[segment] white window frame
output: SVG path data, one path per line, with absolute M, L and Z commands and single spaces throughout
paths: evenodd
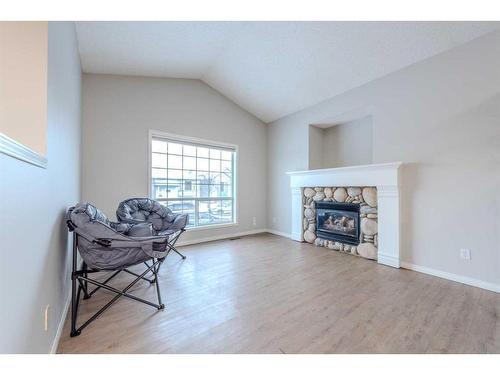
M 226 148 L 230 148 L 234 149 L 233 164 L 233 202 L 233 222 L 229 223 L 213 224 L 185 228 L 188 231 L 194 231 L 214 229 L 237 226 L 239 225 L 238 214 L 238 145 L 198 138 L 179 135 L 151 129 L 148 134 L 148 194 L 151 199 L 156 199 L 153 197 L 152 174 L 152 142 L 153 138 L 162 138 L 183 143 L 192 143 L 199 144 L 202 146 L 209 146 Z M 200 198 L 193 198 L 192 200 L 197 200 Z

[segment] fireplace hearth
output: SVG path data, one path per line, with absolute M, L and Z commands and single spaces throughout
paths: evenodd
M 360 242 L 360 205 L 356 203 L 340 203 L 332 201 L 320 201 L 315 203 L 316 211 L 316 234 L 318 238 L 336 241 L 357 246 Z

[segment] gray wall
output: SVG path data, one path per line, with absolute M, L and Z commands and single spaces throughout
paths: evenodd
M 373 159 L 372 150 L 372 120 L 370 116 L 365 117 L 330 126 L 324 125 L 319 126 L 309 125 L 309 169 L 331 168 L 358 165 L 371 164 Z
M 3 279 L 0 285 L 1 313 L 0 322 L 0 353 L 46 353 L 50 351 L 68 297 L 71 243 L 63 218 L 67 208 L 80 200 L 80 159 L 81 71 L 73 23 L 50 22 L 49 27 L 47 148 L 48 168 L 43 169 L 7 156 L 0 153 L 0 194 L 1 198 L 0 221 L 0 236 L 2 243 L 0 254 L 0 273 Z M 48 332 L 44 332 L 44 312 L 47 304 L 51 305 Z
M 243 232 L 266 227 L 266 194 L 267 132 L 266 125 L 199 80 L 150 78 L 83 74 L 83 177 L 82 195 L 84 200 L 92 202 L 104 211 L 111 219 L 115 219 L 115 211 L 119 202 L 130 197 L 148 196 L 148 130 L 153 129 L 175 134 L 235 144 L 239 146 L 238 163 L 238 206 L 239 226 L 189 232 L 182 236 L 184 241 Z M 257 225 L 253 226 L 252 217 L 257 218 Z
M 323 145 L 322 162 L 323 168 L 328 168 L 349 166 L 358 165 L 371 164 L 373 159 L 372 148 L 372 120 L 370 116 L 364 118 L 351 121 L 324 129 L 322 139 Z
M 373 117 L 373 163 L 405 161 L 402 177 L 402 260 L 419 265 L 498 284 L 500 280 L 500 194 L 500 54 L 500 32 L 496 32 L 387 76 L 270 124 L 268 131 L 268 188 L 270 196 L 284 198 L 269 201 L 269 224 L 275 230 L 291 233 L 291 213 L 289 180 L 285 172 L 308 169 L 308 138 L 310 124 L 328 123 L 334 118 L 344 113 L 368 110 Z M 459 259 L 459 248 L 472 249 L 472 259 L 469 263 Z
M 324 143 L 325 129 L 310 125 L 309 128 L 309 136 L 308 140 L 309 154 L 309 169 L 317 169 L 326 168 L 324 165 Z

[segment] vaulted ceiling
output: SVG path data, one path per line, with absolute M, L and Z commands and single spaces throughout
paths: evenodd
M 499 22 L 76 22 L 77 33 L 83 72 L 160 77 L 191 78 L 200 79 L 265 122 L 270 122 L 315 104 L 351 89 L 459 45 L 499 28 Z

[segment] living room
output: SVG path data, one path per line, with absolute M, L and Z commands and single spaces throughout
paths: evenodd
M 18 21 L 0 21 L 2 122 L 0 130 L 2 278 L 2 353 L 240 354 L 437 353 L 500 353 L 500 263 L 500 195 L 500 23 L 496 21 L 243 21 L 88 21 Z M 22 271 L 22 283 L 12 283 Z

